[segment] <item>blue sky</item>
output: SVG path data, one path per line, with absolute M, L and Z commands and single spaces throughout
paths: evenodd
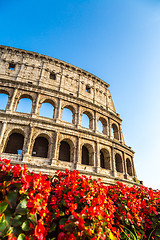
M 135 151 L 135 165 L 138 177 L 147 186 L 160 189 L 160 156 L 159 152 L 160 146 L 160 0 L 66 0 L 57 1 L 53 0 L 30 0 L 26 1 L 16 0 L 0 0 L 0 44 L 20 48 L 37 52 L 51 56 L 65 61 L 82 68 L 96 75 L 105 81 L 110 84 L 110 89 L 116 109 L 123 121 L 122 128 L 126 143 Z

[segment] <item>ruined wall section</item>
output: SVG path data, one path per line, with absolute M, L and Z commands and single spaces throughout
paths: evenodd
M 10 158 L 15 162 L 27 163 L 31 170 L 44 172 L 53 174 L 57 169 L 64 170 L 65 168 L 74 169 L 78 169 L 81 173 L 91 175 L 95 177 L 101 177 L 103 182 L 112 184 L 117 180 L 130 183 L 137 178 L 134 166 L 134 162 L 133 158 L 134 154 L 130 147 L 126 146 L 123 138 L 121 126 L 122 120 L 116 112 L 110 92 L 108 88 L 108 84 L 92 74 L 72 65 L 56 59 L 36 53 L 10 47 L 0 46 L 0 93 L 6 93 L 8 96 L 8 102 L 5 110 L 0 110 L 0 147 L 1 157 Z M 10 154 L 5 152 L 5 150 L 8 140 L 12 133 L 19 133 L 24 136 L 24 143 L 21 155 Z M 46 158 L 33 156 L 34 143 L 38 137 L 43 137 L 47 139 L 48 143 L 48 152 Z M 24 96 L 32 100 L 32 108 L 30 114 L 18 112 L 16 111 L 19 100 Z M 41 105 L 45 102 L 50 102 L 54 107 L 54 113 L 53 118 L 46 118 L 39 115 Z M 59 160 L 59 150 L 63 140 L 70 146 L 70 162 Z M 62 120 L 62 114 L 65 107 L 71 108 L 73 115 L 73 122 L 69 123 Z M 85 145 L 89 152 L 89 165 L 82 164 L 82 150 Z M 83 113 L 89 114 L 90 122 L 90 128 L 86 128 L 82 127 L 82 117 Z M 103 133 L 99 133 L 98 126 L 99 119 L 103 123 L 104 129 Z M 102 166 L 102 152 L 108 167 Z M 121 167 L 118 166 L 119 162 L 118 158 L 121 159 Z

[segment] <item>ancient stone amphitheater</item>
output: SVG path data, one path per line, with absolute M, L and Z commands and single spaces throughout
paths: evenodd
M 107 184 L 113 184 L 118 180 L 129 184 L 135 182 L 137 178 L 135 170 L 133 157 L 134 153 L 131 148 L 125 145 L 121 128 L 121 119 L 115 109 L 109 89 L 109 85 L 101 79 L 86 71 L 65 62 L 43 55 L 37 53 L 0 45 L 0 102 L 4 104 L 1 108 L 0 113 L 0 144 L 1 158 L 12 159 L 12 163 L 26 163 L 30 169 L 36 172 L 40 171 L 49 174 L 53 174 L 56 170 L 75 169 L 79 170 L 81 174 L 91 175 L 95 178 L 101 177 L 102 181 Z M 63 119 L 63 113 L 66 109 L 71 114 L 72 122 Z M 47 115 L 41 113 L 41 109 L 49 106 L 51 110 Z M 88 119 L 88 123 L 83 124 L 83 118 Z M 19 106 L 28 103 L 23 108 Z M 30 112 L 26 109 L 30 106 Z

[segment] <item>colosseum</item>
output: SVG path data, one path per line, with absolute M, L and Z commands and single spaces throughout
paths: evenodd
M 109 89 L 109 84 L 92 74 L 77 67 L 57 59 L 33 52 L 28 51 L 5 46 L 0 46 L 0 101 L 1 105 L 0 116 L 0 146 L 1 158 L 11 159 L 13 164 L 18 163 L 27 164 L 28 168 L 35 172 L 40 172 L 50 174 L 54 174 L 56 170 L 74 169 L 79 170 L 80 174 L 90 175 L 96 178 L 100 177 L 105 184 L 114 184 L 117 180 L 129 184 L 138 184 L 133 159 L 134 151 L 125 144 L 121 127 L 122 120 L 116 112 Z M 64 111 L 68 111 L 72 120 L 65 119 Z M 46 108 L 51 109 L 46 112 L 40 110 Z

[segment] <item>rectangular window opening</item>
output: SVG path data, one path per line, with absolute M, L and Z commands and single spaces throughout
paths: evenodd
M 91 91 L 91 89 L 89 85 L 86 85 L 86 92 L 90 93 Z
M 54 73 L 50 73 L 50 79 L 56 80 L 56 74 Z
M 15 66 L 17 66 L 13 63 L 9 63 L 9 69 L 11 70 L 15 70 Z

